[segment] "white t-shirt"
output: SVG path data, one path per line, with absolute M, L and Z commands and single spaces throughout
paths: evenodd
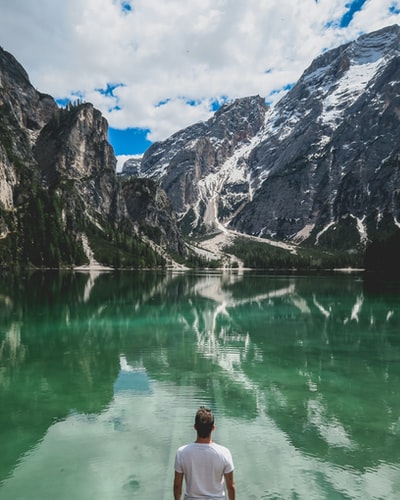
M 234 466 L 230 449 L 213 442 L 209 444 L 192 443 L 185 445 L 179 448 L 176 454 L 175 461 L 175 471 L 184 474 L 186 487 L 185 499 L 207 498 L 214 499 L 225 498 L 224 475 L 233 471 Z

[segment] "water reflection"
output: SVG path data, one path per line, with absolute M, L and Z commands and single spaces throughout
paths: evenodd
M 178 274 L 134 273 L 108 274 L 36 273 L 25 277 L 7 276 L 0 285 L 0 440 L 4 453 L 0 453 L 0 481 L 9 475 L 22 456 L 37 445 L 55 423 L 67 421 L 73 415 L 105 415 L 119 398 L 159 397 L 154 384 L 166 384 L 176 392 L 165 403 L 175 409 L 184 394 L 190 393 L 208 400 L 222 418 L 233 419 L 236 427 L 251 437 L 249 423 L 272 430 L 281 447 L 283 438 L 290 456 L 294 450 L 316 461 L 313 466 L 320 474 L 321 481 L 330 482 L 323 491 L 340 489 L 332 471 L 326 471 L 327 464 L 333 464 L 341 471 L 361 472 L 365 478 L 375 478 L 378 473 L 391 478 L 393 470 L 398 472 L 398 449 L 400 442 L 400 402 L 398 396 L 400 369 L 400 311 L 398 294 L 372 293 L 359 276 L 312 277 L 247 274 Z M 253 456 L 261 462 L 266 459 L 263 443 L 255 437 Z M 267 498 L 281 498 L 269 488 Z M 271 478 L 276 472 L 275 461 L 271 466 Z
M 120 372 L 114 384 L 113 389 L 114 395 L 125 392 L 132 393 L 151 394 L 151 387 L 150 380 L 144 368 L 142 367 L 133 367 L 127 363 L 125 355 L 120 355 Z

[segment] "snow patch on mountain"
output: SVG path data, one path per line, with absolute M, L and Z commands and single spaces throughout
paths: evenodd
M 249 189 L 244 193 L 229 192 L 229 198 L 234 201 L 239 201 L 244 198 L 251 199 L 252 194 L 251 182 L 251 178 L 247 163 L 248 156 L 262 139 L 262 134 L 259 133 L 250 140 L 240 144 L 216 172 L 211 172 L 198 181 L 199 199 L 194 208 L 196 217 L 192 225 L 196 227 L 199 222 L 200 216 L 200 205 L 205 204 L 206 210 L 203 218 L 205 224 L 210 227 L 217 227 L 222 230 L 226 229 L 219 219 L 218 207 L 222 191 L 228 186 L 242 184 L 247 185 Z
M 279 136 L 279 141 L 282 141 L 289 136 L 292 132 L 294 128 L 301 120 L 304 116 L 302 114 L 300 109 L 294 112 L 291 110 L 287 110 L 277 107 L 273 108 L 270 114 L 266 116 L 266 121 L 264 131 L 265 136 Z M 308 110 L 307 114 L 310 112 Z
M 343 111 L 353 104 L 362 93 L 368 90 L 368 86 L 371 81 L 378 76 L 381 69 L 385 67 L 392 56 L 392 50 L 394 50 L 398 39 L 398 34 L 396 29 L 387 29 L 380 32 L 362 36 L 348 47 L 343 53 L 344 74 L 340 76 L 339 80 L 333 84 L 330 81 L 322 91 L 325 96 L 323 102 L 323 112 L 321 116 L 321 122 L 335 128 L 340 124 Z M 347 62 L 348 68 L 344 68 Z
M 359 231 L 360 239 L 361 243 L 366 244 L 368 241 L 368 232 L 365 223 L 366 216 L 365 215 L 361 218 L 360 218 L 353 215 L 350 216 L 356 220 L 357 227 L 358 233 Z
M 358 60 L 353 60 L 345 75 L 341 78 L 336 86 L 333 90 L 329 87 L 325 91 L 326 96 L 323 102 L 323 111 L 321 117 L 321 123 L 336 128 L 341 122 L 343 111 L 353 104 L 365 89 L 370 81 L 373 77 L 385 63 L 385 59 L 378 59 L 373 62 L 361 62 Z

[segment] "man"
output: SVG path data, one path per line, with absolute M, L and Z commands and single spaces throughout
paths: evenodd
M 181 500 L 183 479 L 185 477 L 186 490 L 184 500 L 201 499 L 217 500 L 225 498 L 225 484 L 229 500 L 236 500 L 236 489 L 233 476 L 234 465 L 230 451 L 226 447 L 213 443 L 211 435 L 214 428 L 214 417 L 211 410 L 201 406 L 196 414 L 194 427 L 197 433 L 196 442 L 179 447 L 175 459 L 174 500 Z

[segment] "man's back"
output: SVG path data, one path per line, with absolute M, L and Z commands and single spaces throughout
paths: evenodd
M 206 444 L 193 443 L 180 447 L 176 455 L 175 468 L 176 471 L 184 474 L 186 481 L 186 493 L 189 498 L 203 497 L 216 498 L 225 498 L 224 481 L 224 475 L 233 472 L 233 463 L 230 451 L 225 447 L 213 442 Z
M 212 441 L 211 435 L 215 428 L 213 415 L 211 410 L 202 406 L 197 410 L 194 427 L 197 433 L 196 442 L 180 447 L 177 452 L 175 459 L 175 471 L 173 491 L 175 500 L 181 500 L 183 482 L 185 478 L 186 487 L 185 500 L 200 499 L 216 500 L 225 498 L 225 486 L 230 500 L 236 500 L 236 488 L 233 476 L 234 467 L 232 457 L 228 448 L 217 444 Z

